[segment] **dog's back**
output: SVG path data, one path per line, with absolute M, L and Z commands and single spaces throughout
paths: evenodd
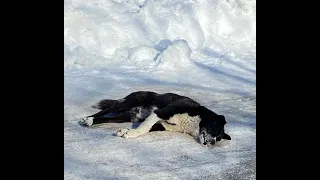
M 160 109 L 172 103 L 177 102 L 190 106 L 199 106 L 199 104 L 193 100 L 187 97 L 172 93 L 159 94 L 154 92 L 148 91 L 138 91 L 132 93 L 128 95 L 122 99 L 116 100 L 112 100 L 108 99 L 102 100 L 92 107 L 95 108 L 102 110 L 108 108 L 116 103 L 121 102 L 119 103 L 125 102 L 129 104 L 133 107 L 141 106 L 151 108 L 149 107 L 154 106 Z
M 160 109 L 163 108 L 168 105 L 174 103 L 179 103 L 181 105 L 194 106 L 200 106 L 200 104 L 199 104 L 193 100 L 191 98 L 179 95 L 172 93 L 167 93 L 163 94 L 160 94 L 155 97 L 153 102 L 151 103 L 154 104 Z

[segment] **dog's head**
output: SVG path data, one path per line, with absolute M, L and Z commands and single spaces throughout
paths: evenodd
M 212 114 L 208 114 L 200 121 L 199 128 L 199 139 L 201 144 L 205 146 L 211 146 L 215 144 L 217 142 L 215 141 L 219 141 L 222 139 L 231 140 L 231 137 L 227 134 L 225 133 L 224 128 L 224 127 L 226 123 L 225 117 L 222 115 L 218 115 L 212 112 L 210 113 Z

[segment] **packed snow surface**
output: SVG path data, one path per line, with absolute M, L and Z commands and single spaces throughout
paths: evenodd
M 256 179 L 256 30 L 256 0 L 89 0 L 64 0 L 64 57 L 65 79 L 64 158 L 64 179 L 147 179 Z M 86 128 L 79 125 L 78 120 L 99 111 L 90 107 L 102 98 L 119 99 L 137 90 L 147 90 L 162 93 L 171 92 L 190 97 L 217 113 L 225 116 L 227 121 L 226 132 L 232 137 L 231 141 L 220 141 L 212 148 L 204 148 L 190 136 L 181 133 L 165 132 L 153 132 L 134 139 L 124 139 L 113 135 L 120 128 L 134 128 L 138 125 L 127 123 L 118 124 L 112 123 Z

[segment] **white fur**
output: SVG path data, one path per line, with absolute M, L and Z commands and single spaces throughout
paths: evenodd
M 127 132 L 130 130 L 128 129 L 121 129 L 116 132 L 116 136 L 122 137 L 120 136 L 122 136 Z
M 198 138 L 200 142 L 200 144 L 204 146 L 205 145 L 203 145 L 205 140 L 204 139 L 203 135 L 201 133 L 200 135 L 199 133 Z
M 197 137 L 199 133 L 199 124 L 201 120 L 199 116 L 190 116 L 186 113 L 182 113 L 184 114 L 176 114 L 168 120 L 164 121 L 161 121 L 161 123 L 167 131 L 172 131 L 186 133 L 191 135 L 195 137 Z M 174 124 L 176 125 L 171 125 Z
M 83 117 L 82 124 L 83 124 L 87 126 L 91 126 L 93 123 L 93 117 L 85 117 L 84 119 Z

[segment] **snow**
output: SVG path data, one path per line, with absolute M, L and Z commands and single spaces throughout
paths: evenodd
M 64 33 L 65 96 L 64 159 L 64 179 L 255 179 L 256 149 L 256 43 L 256 0 L 93 0 L 89 1 L 79 0 L 64 0 Z M 214 148 L 204 148 L 188 135 L 169 132 L 153 132 L 135 139 L 124 139 L 113 135 L 120 128 L 137 127 L 137 124 L 126 123 L 118 124 L 113 123 L 85 128 L 77 124 L 80 119 L 98 111 L 90 107 L 103 98 L 119 99 L 134 91 L 148 90 L 160 93 L 170 92 L 188 96 L 216 112 L 225 116 L 228 123 L 225 128 L 233 140 L 218 142 Z

